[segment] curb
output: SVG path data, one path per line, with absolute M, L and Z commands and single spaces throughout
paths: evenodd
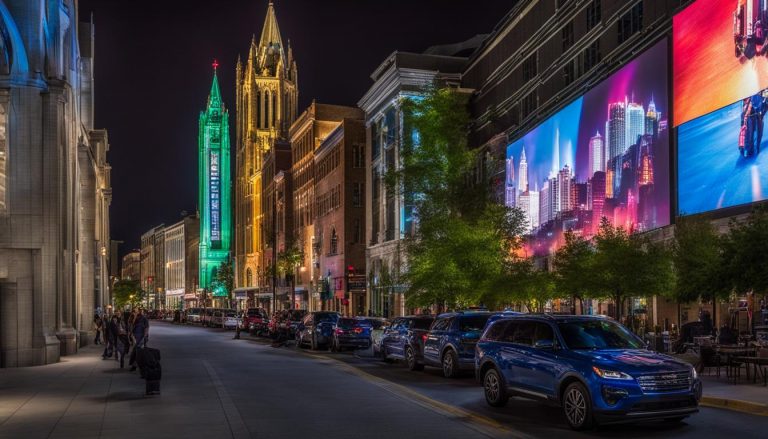
M 768 416 L 768 405 L 740 400 L 716 397 L 708 396 L 702 396 L 700 403 L 701 406 L 723 409 L 754 415 L 764 416 Z

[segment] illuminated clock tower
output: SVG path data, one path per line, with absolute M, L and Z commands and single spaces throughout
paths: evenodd
M 220 265 L 230 258 L 231 226 L 231 193 L 229 126 L 228 112 L 222 101 L 217 76 L 218 63 L 214 61 L 213 81 L 206 110 L 201 112 L 199 122 L 199 202 L 200 210 L 199 287 L 210 290 L 211 284 Z

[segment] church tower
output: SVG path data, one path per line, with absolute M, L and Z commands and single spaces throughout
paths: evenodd
M 212 288 L 211 284 L 220 265 L 229 260 L 231 247 L 230 145 L 228 112 L 222 100 L 216 70 L 219 64 L 214 61 L 214 75 L 206 109 L 200 114 L 199 127 L 199 205 L 200 210 L 199 281 L 200 287 L 208 290 L 215 296 L 226 296 L 229 292 Z
M 296 118 L 298 102 L 297 69 L 290 44 L 284 45 L 277 22 L 274 6 L 270 0 L 260 40 L 252 39 L 245 66 L 238 58 L 236 69 L 236 140 L 235 227 L 235 279 L 237 287 L 243 288 L 263 286 L 266 269 L 262 261 L 262 189 L 265 185 L 261 178 L 264 155 L 273 148 L 275 141 L 287 138 L 289 128 Z

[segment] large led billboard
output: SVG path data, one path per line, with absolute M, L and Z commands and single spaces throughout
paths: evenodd
M 768 41 L 768 0 L 697 0 L 673 18 L 673 51 L 674 127 L 748 97 L 768 87 Z
M 658 43 L 585 94 L 507 147 L 506 157 L 505 204 L 521 208 L 527 220 L 529 237 L 525 250 L 528 256 L 550 254 L 562 245 L 564 232 L 570 230 L 589 238 L 594 235 L 602 217 L 632 232 L 648 230 L 669 224 L 669 142 L 667 116 L 667 48 L 665 40 Z
M 768 109 L 765 90 L 768 86 L 768 0 L 697 0 L 673 18 L 673 50 L 674 122 L 678 129 L 678 165 L 677 170 L 678 214 L 694 214 L 764 200 L 768 187 L 768 172 L 761 172 L 768 164 L 765 154 L 760 154 L 764 128 L 764 115 Z

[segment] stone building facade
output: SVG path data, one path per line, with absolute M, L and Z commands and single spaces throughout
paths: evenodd
M 194 297 L 199 284 L 199 244 L 200 222 L 198 216 L 188 216 L 177 223 L 167 227 L 163 230 L 164 240 L 165 262 L 164 274 L 165 282 L 164 305 L 167 310 L 183 309 L 186 297 Z
M 139 250 L 134 250 L 123 256 L 122 260 L 120 276 L 122 280 L 139 280 L 141 271 L 140 272 L 141 254 Z
M 236 70 L 236 138 L 235 218 L 235 235 L 234 244 L 235 266 L 235 286 L 242 288 L 254 287 L 264 269 L 263 246 L 263 228 L 262 193 L 264 185 L 262 174 L 264 155 L 273 148 L 275 140 L 287 139 L 289 128 L 296 118 L 298 101 L 297 68 L 290 44 L 284 46 L 275 13 L 274 6 L 270 1 L 260 39 L 251 41 L 248 57 L 245 64 L 238 60 Z M 247 284 L 248 278 L 255 284 Z
M 424 88 L 435 83 L 451 86 L 458 86 L 461 72 L 467 62 L 467 58 L 442 55 L 394 52 L 370 75 L 374 83 L 357 105 L 365 112 L 365 121 L 367 129 L 365 197 L 366 212 L 366 263 L 368 279 L 368 303 L 365 307 L 375 315 L 398 316 L 406 313 L 404 289 L 399 277 L 405 265 L 403 240 L 413 229 L 413 207 L 406 204 L 403 195 L 394 191 L 388 191 L 384 182 L 386 171 L 399 167 L 401 141 L 403 134 L 403 117 L 400 107 L 400 100 L 418 96 Z
M 3 0 L 0 6 L 0 367 L 30 366 L 57 362 L 60 356 L 73 353 L 87 341 L 94 313 L 109 304 L 109 207 L 111 200 L 110 168 L 106 157 L 109 145 L 106 131 L 95 129 L 93 96 L 94 36 L 92 23 L 79 23 L 77 2 L 73 0 L 30 2 L 26 0 Z

